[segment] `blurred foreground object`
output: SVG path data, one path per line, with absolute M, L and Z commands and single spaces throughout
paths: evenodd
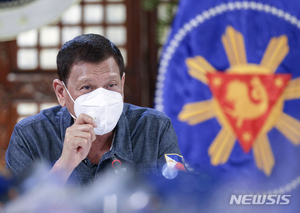
M 176 209 L 176 212 L 182 212 L 189 210 L 188 212 L 196 212 L 195 209 L 199 209 L 203 204 L 199 198 L 206 196 L 208 198 L 207 193 L 210 188 L 210 179 L 183 172 L 179 172 L 177 177 L 171 180 L 167 179 L 161 174 L 154 174 L 150 175 L 146 178 L 137 176 L 135 172 L 128 166 L 126 172 L 116 174 L 114 170 L 108 170 L 92 182 L 87 185 L 80 187 L 74 184 L 62 185 L 58 176 L 49 174 L 49 167 L 44 164 L 38 164 L 28 176 L 21 183 L 18 187 L 20 194 L 17 198 L 7 203 L 4 207 L 3 212 L 28 212 L 32 213 L 39 212 L 71 212 L 84 213 L 103 212 L 105 213 L 126 212 L 130 213 L 135 212 L 170 212 Z
M 16 181 L 8 170 L 2 170 L 0 173 L 0 213 L 2 208 L 6 203 L 7 203 L 11 201 L 17 197 L 18 196 L 17 185 L 17 181 Z
M 44 164 L 38 164 L 28 177 L 23 180 L 19 185 L 17 189 L 19 195 L 5 204 L 0 211 L 9 213 L 14 212 L 28 212 L 32 213 L 47 212 L 59 213 L 57 212 L 92 213 L 100 212 L 109 213 L 141 213 L 148 212 L 163 213 L 168 212 L 189 213 L 208 212 L 206 213 L 225 212 L 255 212 L 259 213 L 268 212 L 284 212 L 286 206 L 264 206 L 260 205 L 252 206 L 233 206 L 228 203 L 228 194 L 233 192 L 231 187 L 226 183 L 214 182 L 209 175 L 191 173 L 187 172 L 178 172 L 176 176 L 172 179 L 164 177 L 164 175 L 158 173 L 154 173 L 146 177 L 137 177 L 133 170 L 129 168 L 127 172 L 118 175 L 113 171 L 108 170 L 92 182 L 87 185 L 79 187 L 78 185 L 70 184 L 63 187 L 58 176 L 50 175 L 48 166 Z M 236 186 L 244 183 L 235 183 Z
M 300 74 L 299 70 L 300 44 L 300 3 L 295 1 L 287 3 L 281 0 L 272 1 L 268 0 L 260 1 L 235 1 L 225 2 L 220 0 L 212 1 L 181 0 L 168 41 L 165 46 L 160 63 L 155 103 L 157 109 L 166 113 L 171 119 L 178 137 L 179 146 L 183 156 L 188 164 L 200 174 L 206 174 L 229 189 L 234 190 L 218 205 L 223 206 L 229 205 L 230 195 L 291 195 L 289 204 L 284 207 L 272 207 L 279 211 L 296 212 L 300 205 L 297 201 L 300 197 Z

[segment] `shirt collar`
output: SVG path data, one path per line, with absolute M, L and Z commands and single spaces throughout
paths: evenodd
M 112 148 L 117 156 L 123 159 L 128 162 L 132 163 L 133 161 L 132 145 L 131 140 L 130 134 L 128 121 L 125 115 L 124 110 L 121 115 L 115 130 L 116 132 L 115 138 L 114 139 L 113 148 Z
M 74 121 L 66 107 L 63 107 L 61 111 L 62 114 L 60 122 L 61 133 L 62 143 L 63 143 L 65 136 L 66 129 L 72 125 L 73 125 Z

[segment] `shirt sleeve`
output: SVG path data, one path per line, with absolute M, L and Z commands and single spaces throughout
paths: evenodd
M 179 149 L 177 136 L 174 129 L 170 118 L 166 118 L 164 125 L 163 131 L 161 136 L 159 152 L 158 157 L 158 164 L 160 168 L 166 165 L 170 168 L 175 168 L 177 167 L 173 167 L 178 163 L 182 164 L 183 168 L 183 158 L 181 155 L 180 149 Z
M 11 137 L 10 142 L 8 148 L 6 152 L 5 161 L 6 159 L 6 168 L 10 170 L 16 177 L 21 177 L 25 175 L 30 171 L 27 170 L 29 170 L 34 162 L 30 151 L 28 142 L 27 141 L 29 137 L 26 136 L 26 132 L 25 131 L 21 131 L 22 127 L 15 126 L 13 133 Z

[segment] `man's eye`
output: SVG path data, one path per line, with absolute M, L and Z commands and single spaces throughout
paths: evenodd
M 111 84 L 107 86 L 110 88 L 116 86 L 116 84 Z
M 88 90 L 92 88 L 89 86 L 84 86 L 82 89 Z

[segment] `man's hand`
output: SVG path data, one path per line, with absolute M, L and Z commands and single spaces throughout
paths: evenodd
M 81 161 L 86 158 L 90 150 L 92 142 L 96 139 L 96 136 L 93 128 L 97 127 L 93 119 L 93 118 L 85 114 L 80 114 L 73 125 L 66 130 L 65 138 L 63 148 L 62 155 L 55 164 L 50 172 L 62 172 L 66 182 L 76 165 L 77 167 Z

